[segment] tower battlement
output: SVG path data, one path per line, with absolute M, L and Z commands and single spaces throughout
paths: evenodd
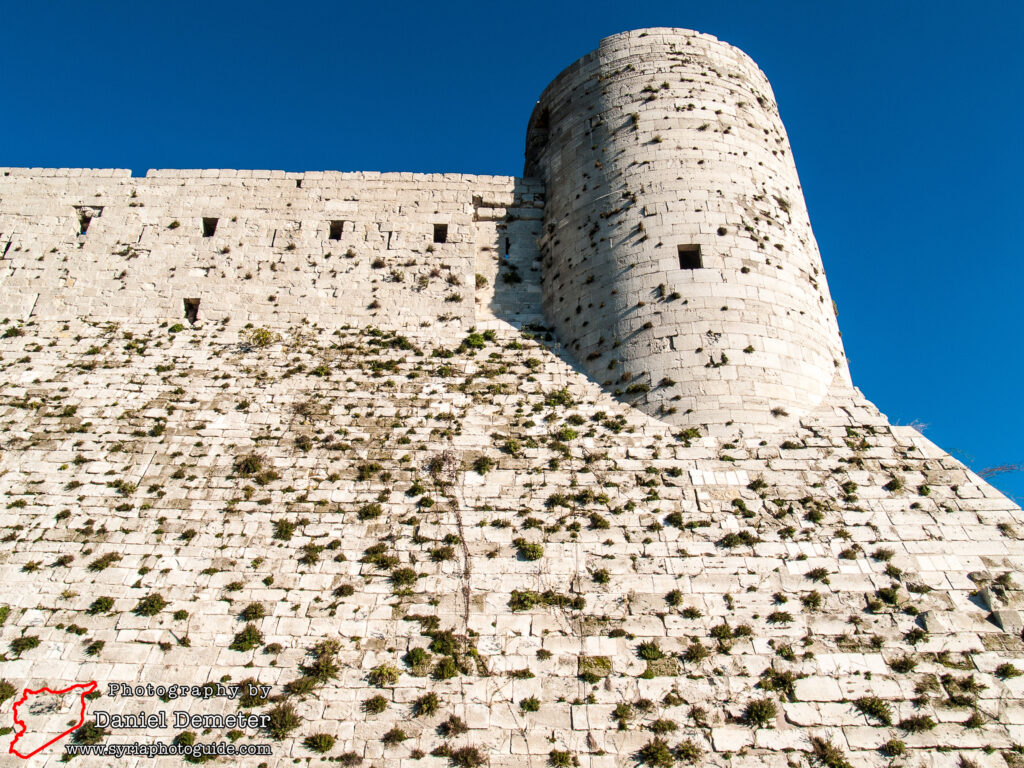
M 528 127 L 525 174 L 543 179 L 547 190 L 541 246 L 543 314 L 592 377 L 649 414 L 679 425 L 738 423 L 762 428 L 777 426 L 812 409 L 823 399 L 833 381 L 850 382 L 834 310 L 789 145 L 768 80 L 746 54 L 710 36 L 680 29 L 649 29 L 616 34 L 562 72 L 541 95 Z

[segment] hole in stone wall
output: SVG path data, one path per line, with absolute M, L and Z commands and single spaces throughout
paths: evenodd
M 330 222 L 329 239 L 334 240 L 340 240 L 342 235 L 344 225 L 344 221 L 340 220 L 333 220 Z
M 448 224 L 433 224 L 433 243 L 447 243 L 448 228 Z
M 550 117 L 549 110 L 545 107 L 529 127 L 527 132 L 526 161 L 525 175 L 530 176 L 539 175 L 539 157 L 547 146 L 550 130 Z
M 76 206 L 76 210 L 79 222 L 79 235 L 86 235 L 93 218 L 101 217 L 102 211 L 102 207 L 80 206 Z
M 218 218 L 209 218 L 205 217 L 202 219 L 203 233 L 203 237 L 212 237 L 216 231 L 218 223 Z
M 302 181 L 301 179 L 297 179 L 296 182 L 296 188 L 301 189 L 302 187 Z
M 680 269 L 698 269 L 703 268 L 700 245 L 678 245 L 678 256 Z
M 196 298 L 187 298 L 183 300 L 184 304 L 185 316 L 189 323 L 194 324 L 197 320 L 200 303 L 200 299 Z
M 538 137 L 545 141 L 547 140 L 550 128 L 550 112 L 548 108 L 545 108 L 541 113 L 536 122 L 535 127 Z

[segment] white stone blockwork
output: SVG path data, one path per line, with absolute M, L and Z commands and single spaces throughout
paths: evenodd
M 620 766 L 1019 766 L 1024 732 L 1024 516 L 1017 505 L 911 427 L 894 427 L 852 385 L 787 142 L 766 79 L 744 54 L 712 38 L 680 29 L 617 34 L 554 80 L 530 121 L 525 178 L 437 174 L 190 170 L 0 169 L 0 540 L 0 715 L 27 689 L 98 681 L 87 714 L 177 710 L 204 718 L 248 713 L 273 720 L 260 728 L 81 728 L 70 741 L 111 750 L 192 740 L 265 750 L 215 763 L 280 768 L 300 763 L 387 768 L 616 768 Z M 108 685 L 266 685 L 271 699 L 114 697 Z M 69 713 L 36 705 L 21 709 L 28 724 L 18 748 L 55 740 L 31 765 L 61 766 Z M 80 757 L 83 766 L 179 766 L 180 757 L 109 756 Z
M 330 173 L 290 174 L 255 171 L 150 171 L 145 178 L 133 178 L 128 171 L 87 171 L 75 169 L 0 169 L 0 303 L 13 318 L 185 321 L 188 300 L 199 300 L 198 320 L 230 320 L 231 324 L 308 322 L 374 324 L 413 328 L 429 321 L 432 335 L 443 329 L 460 332 L 475 322 L 476 273 L 497 273 L 500 259 L 509 253 L 508 263 L 533 263 L 544 195 L 540 184 L 507 177 L 426 174 Z M 536 298 L 507 291 L 499 314 L 537 305 Z M 436 242 L 435 226 L 445 227 L 444 242 Z
M 614 35 L 562 73 L 543 93 L 529 124 L 525 174 L 543 179 L 548 191 L 542 246 L 544 311 L 560 338 L 594 378 L 648 413 L 679 425 L 738 423 L 762 428 L 782 425 L 819 404 L 834 380 L 848 382 L 849 376 L 831 300 L 786 135 L 767 79 L 744 53 L 709 36 L 679 29 L 651 29 Z

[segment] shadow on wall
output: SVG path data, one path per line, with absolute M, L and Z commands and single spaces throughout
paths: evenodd
M 579 374 L 588 376 L 580 361 L 560 341 L 544 317 L 541 302 L 541 253 L 539 244 L 543 235 L 544 196 L 541 183 L 537 180 L 516 178 L 512 208 L 504 209 L 491 208 L 478 202 L 476 212 L 477 220 L 486 220 L 491 214 L 496 225 L 494 243 L 480 243 L 476 274 L 493 285 L 487 305 L 490 314 L 538 340 Z

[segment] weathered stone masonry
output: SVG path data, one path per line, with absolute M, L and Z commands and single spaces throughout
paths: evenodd
M 829 295 L 787 144 L 766 79 L 746 56 L 712 38 L 683 30 L 649 29 L 613 36 L 554 80 L 530 121 L 525 177 L 223 171 L 0 170 L 0 729 L 11 726 L 12 691 L 99 680 L 92 712 L 187 711 L 193 716 L 270 716 L 270 728 L 81 732 L 96 744 L 185 741 L 271 744 L 274 754 L 219 762 L 278 768 L 299 763 L 394 768 L 613 768 L 851 766 L 1018 767 L 1024 764 L 1024 517 L 1017 506 L 911 427 L 894 427 L 850 382 Z M 165 702 L 109 696 L 106 685 L 270 685 L 272 700 L 187 697 Z M 66 711 L 29 712 L 30 732 L 42 740 L 66 729 Z M 182 759 L 75 757 L 73 766 L 178 766 Z M 37 765 L 62 765 L 59 745 L 34 758 Z
M 416 327 L 424 319 L 449 314 L 447 324 L 461 332 L 474 323 L 475 273 L 495 273 L 501 256 L 507 264 L 533 265 L 543 197 L 541 184 L 509 178 L 452 174 L 298 173 L 244 171 L 150 171 L 145 178 L 132 178 L 129 171 L 72 169 L 2 169 L 0 179 L 0 248 L 5 249 L 0 300 L 10 318 L 58 318 L 184 320 L 186 299 L 199 299 L 199 318 L 241 325 L 248 322 L 338 321 Z M 517 296 L 521 308 L 537 304 L 528 296 Z
M 526 175 L 543 178 L 548 190 L 542 246 L 544 312 L 560 336 L 594 379 L 626 395 L 639 409 L 675 424 L 722 424 L 728 421 L 760 427 L 789 423 L 821 402 L 833 381 L 849 384 L 849 374 L 821 261 L 811 229 L 789 145 L 767 79 L 744 53 L 711 37 L 682 30 L 652 29 L 615 35 L 559 75 L 538 101 L 528 130 Z

